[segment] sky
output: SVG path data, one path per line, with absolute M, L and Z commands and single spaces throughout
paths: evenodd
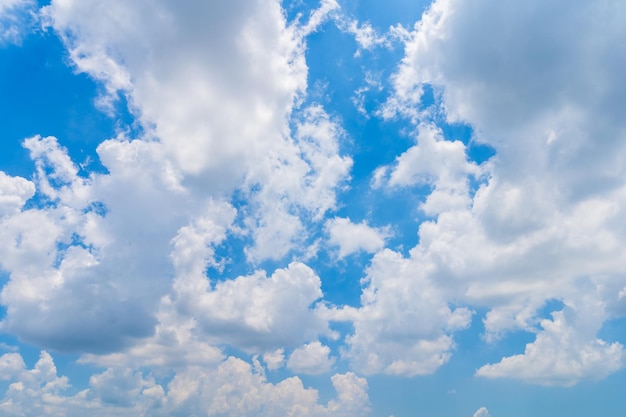
M 626 2 L 611 0 L 433 0 L 283 0 L 181 1 L 161 0 L 0 0 L 0 416 L 438 417 L 620 417 L 626 415 L 626 117 Z

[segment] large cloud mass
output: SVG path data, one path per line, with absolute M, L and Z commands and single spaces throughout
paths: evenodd
M 395 93 L 384 108 L 387 116 L 400 113 L 422 121 L 431 117 L 429 110 L 418 111 L 424 85 L 432 85 L 449 121 L 467 123 L 474 129 L 474 140 L 492 146 L 497 155 L 484 165 L 482 175 L 487 178 L 466 205 L 429 204 L 440 188 L 454 195 L 459 188 L 446 187 L 445 177 L 435 177 L 434 190 L 424 205 L 425 212 L 438 218 L 420 226 L 420 245 L 414 249 L 435 262 L 433 277 L 452 287 L 449 292 L 469 304 L 490 308 L 484 321 L 487 339 L 494 340 L 508 331 L 519 329 L 538 333 L 536 341 L 527 346 L 525 353 L 479 369 L 478 375 L 492 377 L 512 377 L 545 384 L 570 384 L 587 377 L 602 377 L 622 367 L 623 346 L 595 339 L 604 321 L 623 316 L 626 307 L 618 292 L 624 288 L 624 229 L 622 224 L 625 189 L 626 124 L 620 110 L 626 105 L 621 68 L 626 64 L 624 46 L 625 27 L 618 17 L 624 14 L 624 4 L 610 1 L 584 2 L 508 2 L 443 0 L 434 2 L 417 25 L 406 44 L 406 54 L 394 79 Z M 544 320 L 539 315 L 540 308 L 552 299 L 562 300 L 565 309 Z M 399 158 L 389 181 L 398 183 L 399 178 L 409 178 L 402 166 L 411 151 Z M 422 139 L 425 126 L 421 126 L 418 147 L 432 146 Z M 454 162 L 453 172 L 463 172 L 465 161 Z

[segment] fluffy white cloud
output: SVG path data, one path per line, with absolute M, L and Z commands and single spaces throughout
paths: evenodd
M 33 183 L 21 177 L 12 177 L 1 171 L 0 172 L 0 218 L 18 212 L 24 206 L 25 202 L 33 196 L 35 192 L 35 187 Z
M 328 411 L 330 415 L 349 416 L 359 416 L 369 414 L 368 384 L 366 380 L 357 376 L 351 372 L 344 374 L 336 374 L 331 378 L 333 386 L 338 394 L 337 399 L 329 401 L 328 406 Z
M 223 360 L 225 356 L 220 348 L 211 344 L 198 329 L 198 325 L 193 318 L 180 314 L 171 299 L 167 296 L 162 299 L 157 315 L 158 323 L 152 336 L 145 338 L 124 350 L 105 354 L 82 354 L 78 362 L 94 364 L 101 367 L 125 368 L 142 366 L 166 372 L 170 369 L 177 369 L 187 366 L 214 366 Z
M 468 192 L 469 183 L 469 176 L 480 177 L 480 168 L 475 164 L 467 160 L 465 144 L 457 140 L 453 141 L 444 140 L 442 133 L 438 128 L 429 124 L 421 124 L 418 128 L 418 133 L 416 139 L 417 144 L 409 149 L 397 158 L 395 164 L 389 167 L 379 167 L 375 173 L 373 186 L 378 187 L 384 185 L 395 187 L 405 187 L 418 184 L 432 186 L 433 190 L 420 208 L 428 215 L 434 216 L 444 211 L 467 207 L 470 203 Z
M 334 218 L 326 221 L 326 229 L 329 235 L 329 243 L 334 246 L 339 246 L 339 251 L 338 256 L 340 259 L 357 252 L 362 251 L 373 253 L 383 248 L 385 244 L 385 240 L 391 235 L 387 228 L 371 228 L 365 221 L 358 224 L 353 223 L 349 218 Z
M 477 370 L 476 375 L 491 378 L 513 376 L 528 382 L 546 385 L 572 385 L 583 378 L 601 379 L 618 370 L 623 366 L 624 349 L 622 345 L 616 342 L 610 344 L 594 337 L 600 323 L 590 318 L 598 314 L 591 311 L 580 313 L 568 307 L 562 311 L 552 312 L 552 320 L 545 319 L 540 322 L 542 328 L 534 342 L 526 345 L 525 353 L 503 358 L 500 363 L 486 365 Z M 596 304 L 595 308 L 602 308 Z
M 5 380 L 10 379 L 21 372 L 25 367 L 24 361 L 19 353 L 7 353 L 0 356 L 0 379 Z
M 615 17 L 624 13 L 624 5 L 608 1 L 571 3 L 561 0 L 507 4 L 484 0 L 470 4 L 455 0 L 437 0 L 431 5 L 406 41 L 405 56 L 393 80 L 395 92 L 381 112 L 386 118 L 401 114 L 421 125 L 418 145 L 399 157 L 396 166 L 379 168 L 374 178 L 375 185 L 387 185 L 387 180 L 410 185 L 430 174 L 433 190 L 421 208 L 437 218 L 420 226 L 420 244 L 411 252 L 447 299 L 490 308 L 485 321 L 487 338 L 495 342 L 499 334 L 516 328 L 534 332 L 540 323 L 536 341 L 528 345 L 525 354 L 503 359 L 499 364 L 483 366 L 478 375 L 518 378 L 535 383 L 569 385 L 585 378 L 600 378 L 622 367 L 622 346 L 595 338 L 605 320 L 625 315 L 623 303 L 617 295 L 624 285 L 623 249 L 626 235 L 618 220 L 625 207 L 624 162 L 626 125 L 618 110 L 626 103 L 619 67 L 624 64 L 624 25 Z M 447 178 L 457 178 L 451 184 L 465 184 L 467 175 L 476 175 L 476 168 L 464 158 L 465 149 L 458 143 L 430 139 L 430 150 L 420 139 L 424 131 L 423 120 L 432 120 L 434 109 L 420 106 L 424 84 L 433 85 L 436 103 L 441 105 L 449 122 L 469 123 L 475 132 L 472 140 L 493 146 L 497 155 L 479 168 L 484 182 L 473 196 L 464 186 L 446 187 Z M 561 299 L 567 308 L 561 313 L 554 313 L 553 320 L 544 320 L 537 312 L 549 299 Z M 590 312 L 583 300 L 586 293 L 598 298 L 591 326 L 580 327 L 581 317 Z M 456 190 L 457 204 L 439 195 L 439 189 Z M 432 157 L 438 171 L 453 175 L 447 177 L 428 167 Z M 577 317 L 576 326 L 565 316 Z
M 169 385 L 168 398 L 176 410 L 185 410 L 187 415 L 206 412 L 210 416 L 216 415 L 239 416 L 256 416 L 262 411 L 263 415 L 272 416 L 296 415 L 316 417 L 329 416 L 349 416 L 366 415 L 369 408 L 369 402 L 367 394 L 367 382 L 351 373 L 334 375 L 331 379 L 337 393 L 337 398 L 332 400 L 325 406 L 318 403 L 318 394 L 314 389 L 304 388 L 300 379 L 296 377 L 288 378 L 274 385 L 266 382 L 263 376 L 253 372 L 249 364 L 234 358 L 230 358 L 214 371 L 196 369 L 175 377 Z
M 296 333 L 292 324 L 279 332 L 283 341 L 291 331 L 297 344 L 316 337 L 326 326 L 307 309 L 321 295 L 318 277 L 299 280 L 261 279 L 263 272 L 219 286 L 214 295 L 207 290 L 206 267 L 215 266 L 214 248 L 233 235 L 253 241 L 245 250 L 250 260 L 279 259 L 307 240 L 302 218 L 321 222 L 324 214 L 335 207 L 335 189 L 347 178 L 352 160 L 339 154 L 339 142 L 345 133 L 318 104 L 299 109 L 306 85 L 305 36 L 319 25 L 337 5 L 326 1 L 304 26 L 298 23 L 288 26 L 278 1 L 245 1 L 223 5 L 195 4 L 184 7 L 165 1 L 155 3 L 115 1 L 104 7 L 98 2 L 54 1 L 43 9 L 42 17 L 63 38 L 75 67 L 106 85 L 103 103 L 124 93 L 144 133 L 135 139 L 122 134 L 99 144 L 97 152 L 108 173 L 79 177 L 77 168 L 55 138 L 34 137 L 23 142 L 37 167 L 33 182 L 1 175 L 0 262 L 11 278 L 0 295 L 9 312 L 0 326 L 28 341 L 56 349 L 107 353 L 145 338 L 154 353 L 160 349 L 155 345 L 168 326 L 158 322 L 166 315 L 193 333 L 199 326 L 210 330 L 245 318 L 238 312 L 222 318 L 224 312 L 202 306 L 203 318 L 197 323 L 187 321 L 183 293 L 200 288 L 199 299 L 217 298 L 236 284 L 243 303 L 257 296 L 262 308 L 251 311 L 243 328 L 272 339 L 276 325 L 254 323 L 253 314 L 276 312 L 266 320 L 288 317 L 278 312 L 280 282 L 305 303 L 297 317 L 311 327 Z M 227 330 L 215 332 L 226 338 L 211 337 L 216 343 L 263 344 L 243 337 L 230 337 Z M 246 202 L 236 211 L 228 201 L 236 191 Z M 40 205 L 21 210 L 37 188 Z
M 0 411 L 7 416 L 36 416 L 41 415 L 73 417 L 88 414 L 125 417 L 140 415 L 163 416 L 203 415 L 210 416 L 255 416 L 261 414 L 270 417 L 293 415 L 316 417 L 346 417 L 366 415 L 369 410 L 369 401 L 367 393 L 367 382 L 351 373 L 334 375 L 331 379 L 338 396 L 324 405 L 319 403 L 317 390 L 304 387 L 300 379 L 296 377 L 286 379 L 276 384 L 269 383 L 262 374 L 256 373 L 248 363 L 232 357 L 215 366 L 190 367 L 177 371 L 167 385 L 158 384 L 151 375 L 145 376 L 140 371 L 129 368 L 108 368 L 103 373 L 91 375 L 88 388 L 73 395 L 68 393 L 70 386 L 68 378 L 58 375 L 53 359 L 47 352 L 42 352 L 39 360 L 31 370 L 22 369 L 17 382 L 12 382 L 4 397 L 0 399 Z
M 0 402 L 0 410 L 4 415 L 11 416 L 28 415 L 43 415 L 62 416 L 55 404 L 61 399 L 60 394 L 69 386 L 67 378 L 57 376 L 57 371 L 51 356 L 46 352 L 41 352 L 40 358 L 31 370 L 24 369 L 19 376 L 19 381 L 11 383 L 5 395 Z
M 278 269 L 269 278 L 262 270 L 253 274 L 219 282 L 212 289 L 208 288 L 209 283 L 203 275 L 196 276 L 195 284 L 187 281 L 177 280 L 174 285 L 176 290 L 176 301 L 179 309 L 195 319 L 199 327 L 205 334 L 207 339 L 216 343 L 226 342 L 243 349 L 261 353 L 273 348 L 296 346 L 306 340 L 315 339 L 319 334 L 332 335 L 325 320 L 318 313 L 314 304 L 322 296 L 320 279 L 310 268 L 301 263 L 294 262 L 284 269 Z
M 63 350 L 107 351 L 129 343 L 137 337 L 146 337 L 153 332 L 155 321 L 154 314 L 160 298 L 169 286 L 168 273 L 172 268 L 160 254 L 166 255 L 170 249 L 169 241 L 176 230 L 176 216 L 185 216 L 170 197 L 178 192 L 161 187 L 160 178 L 146 178 L 148 171 L 134 183 L 114 175 L 79 177 L 77 169 L 55 139 L 34 137 L 24 142 L 37 166 L 35 181 L 42 204 L 2 218 L 0 228 L 3 238 L 0 247 L 0 262 L 11 278 L 1 292 L 2 303 L 9 308 L 1 326 L 26 340 Z M 184 210 L 198 210 L 197 202 L 190 201 Z M 139 198 L 134 205 L 128 195 Z
M 347 179 L 352 163 L 351 158 L 339 155 L 339 141 L 345 134 L 337 123 L 318 105 L 311 105 L 303 110 L 296 118 L 294 137 L 295 145 L 293 155 L 300 155 L 295 159 L 286 155 L 282 157 L 282 161 L 266 167 L 256 167 L 258 177 L 254 177 L 263 185 L 260 191 L 250 193 L 251 206 L 256 209 L 256 213 L 247 220 L 246 225 L 253 231 L 254 245 L 246 250 L 247 256 L 253 260 L 282 258 L 295 246 L 306 238 L 308 233 L 301 218 L 311 218 L 315 221 L 320 221 L 326 212 L 335 208 L 336 196 L 336 188 Z
M 287 362 L 287 367 L 296 373 L 313 374 L 320 374 L 329 372 L 335 361 L 335 359 L 329 356 L 331 352 L 329 347 L 321 344 L 319 341 L 314 341 L 296 349 L 292 352 Z
M 257 356 L 253 365 L 225 355 L 228 346 L 261 356 L 270 371 L 286 366 L 297 373 L 329 372 L 335 363 L 330 348 L 317 341 L 320 336 L 335 338 L 328 321 L 345 321 L 355 326 L 339 352 L 358 372 L 410 376 L 434 373 L 455 350 L 454 333 L 469 326 L 473 307 L 489 309 L 484 321 L 486 338 L 493 343 L 506 331 L 521 329 L 537 334 L 524 353 L 479 368 L 477 376 L 515 378 L 538 384 L 571 385 L 584 378 L 599 379 L 623 367 L 623 346 L 596 337 L 605 320 L 626 315 L 624 272 L 626 186 L 623 60 L 624 26 L 613 17 L 624 13 L 624 6 L 604 0 L 572 6 L 563 0 L 509 4 L 479 0 L 470 5 L 458 0 L 436 0 L 412 33 L 403 34 L 407 54 L 393 79 L 394 93 L 382 110 L 384 116 L 404 115 L 416 123 L 415 145 L 375 172 L 373 185 L 402 193 L 424 184 L 432 189 L 419 208 L 431 218 L 419 227 L 419 243 L 406 255 L 383 248 L 390 232 L 344 218 L 327 219 L 337 205 L 337 192 L 348 179 L 353 160 L 339 152 L 346 132 L 320 104 L 303 104 L 306 85 L 305 38 L 339 7 L 334 0 L 324 1 L 305 23 L 288 24 L 277 0 L 214 2 L 133 1 L 55 0 L 43 12 L 48 24 L 60 34 L 78 71 L 83 71 L 106 86 L 100 104 L 110 112 L 118 94 L 124 94 L 143 132 L 136 138 L 122 133 L 99 144 L 97 152 L 107 172 L 84 177 L 55 138 L 33 137 L 24 142 L 37 168 L 31 181 L 0 173 L 0 266 L 10 276 L 0 295 L 0 303 L 8 308 L 0 329 L 39 346 L 82 353 L 81 361 L 108 368 L 90 379 L 89 388 L 74 395 L 62 395 L 70 383 L 57 375 L 51 356 L 44 352 L 33 370 L 27 370 L 19 353 L 0 356 L 1 375 L 13 381 L 0 407 L 5 415 L 86 415 L 97 409 L 108 415 L 246 415 L 361 416 L 368 412 L 367 382 L 351 373 L 331 377 L 338 397 L 325 404 L 296 377 L 273 384 L 266 380 Z M 310 246 L 309 225 L 326 230 L 341 259 L 360 250 L 376 254 L 365 274 L 360 306 L 338 308 L 324 303 L 320 276 L 296 258 Z M 475 130 L 473 140 L 494 146 L 497 157 L 480 166 L 470 160 L 464 143 L 444 139 L 432 108 L 424 110 L 420 102 L 424 83 L 434 84 L 435 98 L 451 122 L 468 122 Z M 207 270 L 221 268 L 215 252 L 230 239 L 245 246 L 242 251 L 253 266 L 266 260 L 283 261 L 295 253 L 293 262 L 227 279 Z M 385 42 L 367 25 L 351 24 L 343 29 L 355 34 L 363 49 Z M 538 311 L 550 299 L 562 300 L 564 308 L 545 320 Z M 173 378 L 167 385 L 138 370 L 146 366 Z M 488 416 L 483 407 L 474 416 Z
M 421 260 L 414 258 L 408 259 L 397 253 L 387 249 L 375 255 L 363 281 L 365 285 L 361 298 L 361 308 L 346 307 L 328 312 L 330 318 L 336 320 L 348 320 L 354 323 L 354 334 L 346 337 L 347 348 L 344 354 L 356 369 L 366 374 L 383 373 L 408 376 L 431 374 L 449 360 L 454 344 L 450 333 L 468 327 L 473 312 L 465 308 L 450 309 L 445 294 L 427 274 L 428 267 Z
M 265 362 L 266 366 L 269 370 L 275 370 L 281 368 L 284 364 L 285 360 L 284 349 L 281 348 L 274 351 L 268 352 L 263 355 L 263 361 Z
M 62 36 L 78 69 L 104 82 L 110 94 L 102 99 L 114 99 L 118 91 L 126 95 L 146 132 L 145 140 L 156 137 L 151 146 L 159 149 L 169 170 L 195 195 L 211 192 L 229 193 L 238 186 L 250 200 L 251 210 L 244 212 L 255 243 L 247 252 L 252 260 L 279 259 L 291 250 L 305 231 L 299 217 L 301 211 L 317 216 L 334 207 L 334 188 L 346 178 L 352 161 L 338 155 L 339 129 L 331 124 L 321 108 L 315 106 L 302 110 L 301 118 L 292 114 L 301 100 L 306 86 L 307 68 L 304 56 L 304 37 L 316 28 L 338 4 L 327 0 L 311 16 L 308 23 L 287 25 L 278 0 L 231 2 L 227 5 L 197 4 L 181 7 L 168 1 L 152 3 L 116 0 L 104 8 L 97 2 L 55 1 L 44 11 L 50 25 Z M 293 138 L 289 123 L 293 116 L 298 127 Z M 94 12 L 98 15 L 98 24 L 93 23 Z

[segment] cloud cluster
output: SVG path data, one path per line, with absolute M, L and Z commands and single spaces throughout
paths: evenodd
M 308 266 L 296 261 L 268 276 L 264 270 L 231 279 L 207 277 L 207 267 L 222 268 L 214 253 L 227 239 L 242 242 L 248 261 L 279 260 L 308 244 L 303 221 L 323 223 L 325 213 L 335 208 L 336 191 L 348 177 L 352 160 L 339 152 L 344 132 L 319 104 L 302 105 L 307 75 L 304 39 L 337 4 L 328 1 L 304 24 L 287 25 L 278 1 L 244 1 L 220 5 L 195 3 L 184 6 L 170 2 L 128 2 L 119 0 L 104 6 L 96 1 L 54 1 L 41 11 L 44 22 L 62 37 L 76 71 L 85 72 L 104 86 L 99 102 L 103 111 L 112 112 L 120 95 L 125 96 L 141 133 L 124 132 L 101 142 L 96 151 L 106 172 L 83 175 L 56 138 L 35 136 L 23 142 L 37 168 L 32 180 L 0 174 L 0 265 L 9 278 L 0 295 L 6 313 L 0 329 L 41 347 L 82 353 L 81 362 L 108 367 L 103 373 L 91 376 L 89 389 L 70 396 L 68 378 L 58 377 L 51 356 L 44 352 L 33 370 L 27 370 L 19 353 L 7 353 L 0 362 L 5 378 L 14 380 L 1 404 L 5 415 L 82 415 L 96 411 L 110 415 L 268 415 L 353 416 L 368 412 L 367 382 L 351 373 L 331 377 L 339 397 L 321 406 L 316 390 L 305 388 L 297 377 L 273 385 L 243 360 L 224 357 L 224 345 L 263 355 L 270 369 L 282 366 L 283 359 L 271 361 L 275 349 L 292 349 L 287 366 L 301 373 L 328 373 L 334 361 L 317 337 L 336 337 L 314 304 L 322 297 L 320 278 Z M 176 372 L 167 387 L 137 369 L 143 365 L 163 373 Z
M 592 3 L 555 1 L 506 4 L 484 0 L 470 4 L 454 0 L 438 0 L 429 7 L 406 43 L 406 54 L 393 80 L 395 92 L 384 107 L 384 116 L 404 115 L 421 124 L 417 145 L 398 158 L 396 165 L 379 169 L 375 182 L 409 186 L 425 176 L 434 189 L 422 206 L 423 212 L 437 218 L 420 226 L 420 244 L 412 251 L 430 262 L 420 265 L 444 290 L 444 298 L 490 309 L 484 321 L 487 340 L 495 341 L 507 331 L 520 329 L 537 333 L 536 341 L 527 346 L 525 353 L 479 369 L 479 376 L 518 378 L 533 383 L 568 385 L 585 378 L 600 378 L 622 367 L 623 346 L 595 338 L 604 321 L 623 316 L 624 304 L 617 294 L 624 285 L 623 249 L 626 236 L 619 220 L 623 215 L 626 126 L 618 111 L 625 103 L 620 67 L 626 55 L 619 40 L 625 35 L 624 26 L 616 17 L 624 12 L 624 6 L 607 0 Z M 469 151 L 459 142 L 434 142 L 438 147 L 429 146 L 423 123 L 430 123 L 438 110 L 421 105 L 425 85 L 433 86 L 436 102 L 444 111 L 448 123 L 466 123 L 474 130 L 472 141 L 492 146 L 497 155 L 478 168 L 464 158 Z M 551 298 L 564 302 L 564 311 L 554 313 L 552 320 L 542 318 L 538 311 Z M 482 183 L 475 193 L 468 192 L 467 181 L 477 176 Z
M 329 3 L 313 14 L 307 27 L 287 25 L 278 2 L 267 1 L 222 5 L 194 4 L 184 8 L 167 1 L 153 3 L 116 1 L 104 7 L 98 2 L 54 1 L 42 10 L 45 22 L 60 35 L 77 70 L 85 72 L 106 86 L 100 101 L 105 107 L 124 94 L 142 129 L 138 138 L 126 132 L 102 142 L 96 150 L 107 172 L 84 177 L 55 138 L 34 137 L 24 142 L 38 170 L 32 181 L 1 175 L 2 243 L 0 262 L 11 278 L 0 295 L 8 313 L 1 327 L 28 341 L 60 350 L 107 353 L 132 344 L 134 339 L 152 337 L 159 325 L 156 311 L 172 309 L 174 314 L 200 317 L 195 325 L 214 343 L 231 343 L 246 349 L 276 348 L 279 342 L 294 346 L 315 339 L 327 326 L 308 309 L 321 295 L 319 278 L 303 264 L 265 278 L 263 271 L 210 287 L 205 268 L 218 265 L 213 252 L 225 239 L 239 239 L 249 260 L 281 259 L 307 242 L 304 219 L 321 222 L 325 213 L 335 207 L 336 190 L 347 177 L 352 161 L 338 152 L 343 131 L 318 104 L 299 107 L 306 84 L 307 68 L 304 59 L 304 34 L 314 29 L 334 7 Z M 238 307 L 256 300 L 248 314 Z M 308 323 L 308 331 L 296 332 L 296 324 Z M 31 207 L 23 206 L 32 195 L 38 203 Z M 280 309 L 291 306 L 299 310 L 296 315 Z M 241 201 L 235 209 L 233 195 Z M 242 333 L 233 329 L 243 323 Z
M 329 374 L 340 359 L 362 374 L 429 375 L 449 360 L 455 349 L 455 333 L 468 328 L 477 309 L 485 309 L 484 338 L 492 344 L 516 329 L 537 334 L 524 352 L 478 368 L 477 377 L 514 378 L 543 385 L 571 385 L 583 379 L 600 379 L 623 367 L 624 346 L 597 336 L 606 321 L 626 315 L 625 276 L 626 139 L 624 67 L 626 28 L 619 20 L 626 6 L 607 0 L 592 2 L 559 0 L 515 2 L 436 0 L 411 31 L 396 27 L 390 32 L 405 43 L 405 55 L 392 79 L 393 92 L 379 111 L 384 118 L 403 117 L 413 122 L 414 143 L 391 163 L 372 171 L 373 191 L 426 194 L 417 209 L 426 216 L 417 231 L 419 243 L 405 252 L 387 247 L 394 226 L 376 227 L 368 217 L 359 223 L 335 214 L 339 193 L 348 183 L 353 162 L 340 146 L 347 135 L 338 118 L 307 98 L 306 38 L 332 16 L 340 30 L 354 34 L 362 50 L 388 43 L 370 25 L 334 16 L 338 2 L 326 0 L 308 16 L 288 23 L 278 0 L 241 0 L 221 2 L 54 0 L 40 12 L 44 23 L 62 38 L 76 71 L 88 74 L 103 87 L 97 103 L 111 115 L 123 96 L 136 122 L 135 130 L 102 141 L 96 149 L 105 172 L 82 173 L 56 138 L 36 136 L 23 141 L 36 169 L 31 179 L 0 173 L 0 266 L 9 278 L 0 293 L 0 303 L 7 309 L 0 330 L 47 349 L 81 353 L 80 361 L 107 369 L 91 377 L 88 388 L 72 395 L 68 379 L 58 375 L 51 356 L 44 351 L 32 370 L 16 351 L 0 356 L 0 378 L 12 382 L 0 407 L 5 415 L 105 415 L 360 416 L 368 413 L 367 381 L 350 372 L 330 377 L 338 397 L 324 404 L 297 376 L 270 384 L 263 368 L 309 374 Z M 323 279 L 308 264 L 323 244 L 342 262 L 363 251 L 372 256 L 362 280 L 359 306 L 335 306 L 324 300 Z M 240 248 L 239 258 L 251 268 L 234 276 L 219 273 L 230 260 L 216 255 L 226 246 Z M 470 144 L 446 135 L 446 125 L 465 123 L 474 131 Z M 478 143 L 493 147 L 496 156 L 483 163 L 474 162 L 471 148 Z M 564 306 L 547 317 L 541 308 L 556 299 Z M 332 330 L 332 322 L 347 322 L 353 330 L 341 334 Z M 21 2 L 0 2 L 0 18 Z M 252 364 L 229 355 L 231 349 L 252 357 Z M 434 92 L 434 104 L 427 103 L 425 86 Z M 483 407 L 474 416 L 489 416 Z
M 409 376 L 431 374 L 450 359 L 454 344 L 451 333 L 466 328 L 471 321 L 472 313 L 468 308 L 450 308 L 445 295 L 428 274 L 429 267 L 417 254 L 407 259 L 397 252 L 386 249 L 375 255 L 363 281 L 365 285 L 361 297 L 361 308 L 345 307 L 329 312 L 332 319 L 351 321 L 354 326 L 354 333 L 346 338 L 346 350 L 344 354 L 358 370 L 366 374 L 381 373 Z
M 277 417 L 281 416 L 344 417 L 367 414 L 369 408 L 367 382 L 351 373 L 337 374 L 332 377 L 332 384 L 338 396 L 324 404 L 320 404 L 317 391 L 304 387 L 300 379 L 296 377 L 286 379 L 276 384 L 270 383 L 247 363 L 232 356 L 215 367 L 189 367 L 176 373 L 168 384 L 159 384 L 153 376 L 127 368 L 109 368 L 90 377 L 89 387 L 75 394 L 71 394 L 71 385 L 67 377 L 58 375 L 53 359 L 46 351 L 42 351 L 39 359 L 32 369 L 27 369 L 19 353 L 10 353 L 0 356 L 0 367 L 3 371 L 3 378 L 12 381 L 4 397 L 0 399 L 0 411 L 6 416 L 35 415 L 60 416 L 70 417 L 90 414 L 100 416 L 184 416 L 195 415 L 218 416 L 258 416 Z
M 115 1 L 104 6 L 98 2 L 54 1 L 41 11 L 43 21 L 63 39 L 77 72 L 85 72 L 105 87 L 98 102 L 104 111 L 113 112 L 115 100 L 124 95 L 137 122 L 139 135 L 123 131 L 99 144 L 97 153 L 107 172 L 83 175 L 55 137 L 32 137 L 23 142 L 37 168 L 32 180 L 0 174 L 0 265 L 10 278 L 0 293 L 1 304 L 7 308 L 0 327 L 24 341 L 56 350 L 82 353 L 81 361 L 112 368 L 91 378 L 89 392 L 57 399 L 68 380 L 57 377 L 47 353 L 33 371 L 24 371 L 18 354 L 6 354 L 1 362 L 7 376 L 19 374 L 2 405 L 7 414 L 80 415 L 86 409 L 110 410 L 111 415 L 158 414 L 157 408 L 172 405 L 163 415 L 188 415 L 208 410 L 211 415 L 257 415 L 261 408 L 269 415 L 347 415 L 367 409 L 366 381 L 349 374 L 332 377 L 339 396 L 325 406 L 318 405 L 316 391 L 305 389 L 297 378 L 288 379 L 275 388 L 239 359 L 225 359 L 221 346 L 227 345 L 263 355 L 280 348 L 294 349 L 288 366 L 306 372 L 329 371 L 333 361 L 318 356 L 326 352 L 316 339 L 321 336 L 335 337 L 314 305 L 322 296 L 320 278 L 307 266 L 297 261 L 268 275 L 263 270 L 228 280 L 207 280 L 207 267 L 221 268 L 214 251 L 228 239 L 243 243 L 248 261 L 279 260 L 308 244 L 304 220 L 322 223 L 325 213 L 335 208 L 336 191 L 348 177 L 352 160 L 339 152 L 344 132 L 319 104 L 302 105 L 307 76 L 304 36 L 314 30 L 336 5 L 325 3 L 305 25 L 287 23 L 277 0 L 217 4 Z M 167 390 L 139 372 L 137 366 L 179 370 Z M 39 374 L 38 365 L 49 368 L 50 380 L 23 387 L 25 375 Z M 248 400 L 233 404 L 236 393 Z

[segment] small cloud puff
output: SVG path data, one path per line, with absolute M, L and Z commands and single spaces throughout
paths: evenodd
M 356 252 L 363 251 L 369 253 L 374 253 L 383 248 L 386 240 L 391 234 L 388 227 L 382 228 L 372 228 L 364 221 L 358 224 L 354 223 L 348 218 L 341 218 L 337 217 L 326 222 L 326 229 L 329 235 L 329 243 L 333 246 L 339 247 L 338 257 L 341 259 Z
M 482 407 L 476 411 L 473 416 L 474 417 L 490 417 L 490 415 L 488 410 L 486 407 Z
M 329 371 L 335 362 L 335 358 L 329 356 L 331 352 L 329 347 L 321 344 L 318 340 L 311 343 L 303 345 L 302 347 L 295 349 L 289 358 L 287 365 L 293 372 L 308 374 L 321 374 Z

